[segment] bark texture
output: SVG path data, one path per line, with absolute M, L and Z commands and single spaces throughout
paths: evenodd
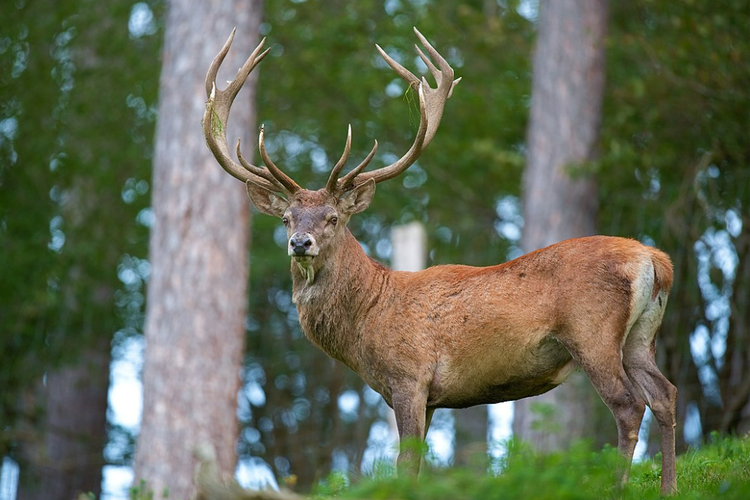
M 597 190 L 595 180 L 585 170 L 586 163 L 596 158 L 600 127 L 605 74 L 604 46 L 607 22 L 607 2 L 603 0 L 557 1 L 542 2 L 540 6 L 539 29 L 533 64 L 533 80 L 531 114 L 527 136 L 528 157 L 523 182 L 524 233 L 521 241 L 524 251 L 531 251 L 568 238 L 595 234 L 597 222 Z M 516 437 L 529 441 L 541 450 L 554 450 L 564 448 L 574 440 L 591 436 L 590 424 L 595 410 L 590 385 L 583 375 L 576 374 L 560 387 L 544 395 L 515 402 L 513 430 Z
M 145 330 L 147 343 L 144 367 L 144 414 L 135 457 L 136 480 L 144 479 L 157 496 L 168 490 L 169 498 L 188 499 L 194 495 L 195 447 L 206 444 L 215 448 L 220 472 L 232 474 L 236 464 L 236 442 L 238 435 L 236 408 L 245 341 L 245 320 L 247 299 L 249 206 L 243 186 L 221 169 L 206 147 L 200 126 L 206 98 L 204 83 L 207 68 L 235 25 L 238 33 L 217 82 L 228 81 L 257 44 L 261 11 L 259 1 L 195 2 L 176 0 L 169 3 L 163 57 L 153 179 L 153 206 L 155 218 L 150 244 L 152 271 L 149 284 Z M 253 144 L 247 139 L 254 128 L 254 89 L 257 73 L 253 73 L 235 102 L 228 132 L 232 138 L 245 134 L 243 144 Z
M 40 441 L 24 442 L 24 463 L 23 476 L 17 495 L 18 500 L 69 500 L 90 492 L 98 497 L 101 490 L 103 458 L 103 450 L 106 434 L 106 417 L 110 354 L 110 339 L 105 336 L 94 346 L 85 350 L 75 365 L 62 367 L 47 373 L 44 384 L 40 386 L 39 398 L 44 404 L 42 433 L 32 432 L 32 436 L 38 436 Z
M 454 411 L 455 432 L 454 445 L 454 465 L 475 467 L 481 470 L 486 469 L 487 459 L 488 406 L 482 405 Z

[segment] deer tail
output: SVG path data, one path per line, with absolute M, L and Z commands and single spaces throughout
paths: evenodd
M 652 261 L 654 272 L 654 285 L 652 295 L 652 299 L 653 301 L 661 290 L 668 294 L 673 284 L 673 266 L 670 258 L 666 253 L 654 248 L 650 248 Z

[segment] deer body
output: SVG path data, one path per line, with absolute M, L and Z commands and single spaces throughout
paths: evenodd
M 336 163 L 323 190 L 305 190 L 276 166 L 266 153 L 262 127 L 258 146 L 266 168 L 250 165 L 236 149 L 240 165 L 229 156 L 225 133 L 231 103 L 250 72 L 265 55 L 262 41 L 224 91 L 215 88 L 217 71 L 230 46 L 234 32 L 208 70 L 206 85 L 208 100 L 202 126 L 207 144 L 225 171 L 246 183 L 248 194 L 259 211 L 280 218 L 286 227 L 295 301 L 302 329 L 312 343 L 351 368 L 394 409 L 400 438 L 424 439 L 434 408 L 458 408 L 518 399 L 543 393 L 559 385 L 578 367 L 584 371 L 614 416 L 618 426 L 618 450 L 625 460 L 619 477 L 626 482 L 646 404 L 652 409 L 662 435 L 662 493 L 676 492 L 674 437 L 676 389 L 660 372 L 654 360 L 654 344 L 672 282 L 672 267 L 667 254 L 629 239 L 598 236 L 567 240 L 499 265 L 481 268 L 458 265 L 436 266 L 420 272 L 395 272 L 369 258 L 346 226 L 350 217 L 366 209 L 375 193 L 375 185 L 405 172 L 432 140 L 442 116 L 444 106 L 457 83 L 451 67 L 418 31 L 414 30 L 436 65 L 417 47 L 417 51 L 438 83 L 435 89 L 416 77 L 377 47 L 387 63 L 419 93 L 420 125 L 412 147 L 397 162 L 373 171 L 363 171 L 377 150 L 377 144 L 363 162 L 339 179 L 351 148 L 351 127 L 342 158 Z M 419 456 L 403 448 L 398 465 L 418 472 Z
M 436 266 L 420 272 L 393 272 L 368 257 L 348 230 L 345 245 L 339 245 L 311 285 L 293 263 L 294 297 L 303 331 L 311 342 L 352 369 L 392 406 L 393 393 L 401 391 L 426 395 L 425 408 L 457 408 L 514 400 L 543 393 L 562 383 L 579 366 L 566 346 L 580 342 L 581 335 L 590 344 L 608 340 L 613 332 L 600 332 L 595 325 L 610 324 L 620 345 L 650 346 L 656 330 L 627 339 L 636 322 L 659 324 L 666 304 L 671 278 L 662 253 L 632 240 L 608 237 L 593 237 L 568 240 L 502 264 L 484 268 L 456 265 Z M 600 268 L 594 279 L 579 270 Z M 595 306 L 581 308 L 581 303 Z

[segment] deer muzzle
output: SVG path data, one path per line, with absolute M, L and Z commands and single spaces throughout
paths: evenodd
M 299 232 L 294 234 L 293 234 L 289 241 L 288 250 L 288 255 L 297 258 L 298 260 L 310 258 L 318 255 L 319 249 L 314 237 L 312 234 L 305 232 Z

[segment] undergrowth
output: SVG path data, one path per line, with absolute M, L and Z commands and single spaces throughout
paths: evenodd
M 639 500 L 658 499 L 661 475 L 661 455 L 632 465 L 629 484 L 622 490 L 615 487 L 615 472 L 619 458 L 615 449 L 593 451 L 586 444 L 579 444 L 566 453 L 540 454 L 523 445 L 511 441 L 503 459 L 496 463 L 488 463 L 483 468 L 425 468 L 418 480 L 395 477 L 391 468 L 383 467 L 372 476 L 351 479 L 345 475 L 334 474 L 321 483 L 313 497 L 321 499 L 334 497 L 364 499 L 420 500 L 457 499 L 462 500 L 527 499 L 552 500 L 617 498 Z M 711 442 L 700 448 L 680 455 L 677 462 L 678 494 L 670 498 L 681 499 L 750 499 L 750 438 L 730 438 L 714 436 Z M 485 470 L 497 471 L 488 474 Z

